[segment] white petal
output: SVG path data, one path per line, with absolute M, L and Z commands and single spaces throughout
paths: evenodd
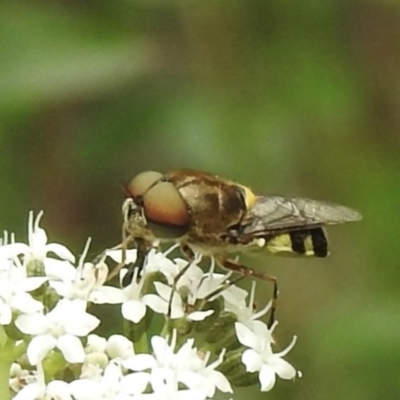
M 152 355 L 142 353 L 144 354 L 138 354 L 131 357 L 123 362 L 123 366 L 128 369 L 130 370 L 137 371 L 142 371 L 147 369 L 151 369 L 157 366 L 157 361 Z
M 149 307 L 155 312 L 161 314 L 167 314 L 168 308 L 168 303 L 155 294 L 149 294 L 144 296 L 143 295 L 142 302 L 145 304 Z
M 178 304 L 177 304 L 173 302 L 172 305 L 170 314 L 170 318 L 173 319 L 178 319 L 184 317 L 185 313 L 182 307 L 182 304 Z M 179 298 L 180 300 L 180 296 L 178 296 Z M 179 302 L 181 303 L 181 301 Z
M 100 321 L 98 318 L 90 314 L 77 310 L 74 314 L 73 310 L 77 308 L 73 307 L 68 312 L 70 313 L 67 318 L 64 318 L 64 325 L 66 332 L 70 333 L 77 336 L 86 336 L 99 325 Z M 74 300 L 75 302 L 79 300 Z
M 63 260 L 73 263 L 75 262 L 75 257 L 69 249 L 63 245 L 54 243 L 50 243 L 52 244 L 47 244 L 46 247 L 47 252 L 52 252 L 57 255 L 57 256 Z
M 142 319 L 145 315 L 146 311 L 146 307 L 142 302 L 135 300 L 130 300 L 128 301 L 123 303 L 121 308 L 122 314 L 124 318 L 135 323 L 137 323 L 142 320 Z
M 178 388 L 178 383 L 176 380 L 175 373 L 172 369 L 168 368 L 154 368 L 151 372 L 151 385 L 154 392 L 159 392 L 163 393 L 172 391 L 176 391 Z
M 9 325 L 12 320 L 12 314 L 11 307 L 8 305 L 1 302 L 0 303 L 0 325 Z
M 43 285 L 44 282 L 48 281 L 48 278 L 44 276 L 33 276 L 28 278 L 22 279 L 18 282 L 18 291 L 25 292 L 29 292 L 36 289 L 40 286 Z
M 119 386 L 120 379 L 122 378 L 122 374 L 121 367 L 114 362 L 111 362 L 106 368 L 103 375 L 102 384 L 103 387 L 112 388 L 116 388 L 114 387 Z
M 179 400 L 206 400 L 207 398 L 207 391 L 204 389 L 196 388 L 198 389 L 182 390 L 177 391 L 176 395 L 176 399 Z
M 140 394 L 144 392 L 150 380 L 150 374 L 143 372 L 134 372 L 136 373 L 131 373 L 125 376 L 121 379 L 120 386 L 120 392 L 136 395 L 134 394 Z
M 106 263 L 104 261 L 95 265 L 96 285 L 98 287 L 102 285 L 106 282 L 107 277 L 109 273 L 108 267 Z
M 43 310 L 44 306 L 43 305 L 40 301 L 34 299 L 30 294 L 26 293 L 20 293 L 13 297 L 11 304 L 12 308 L 22 313 L 29 314 L 37 313 Z
M 271 364 L 276 373 L 280 378 L 290 380 L 290 379 L 294 379 L 296 375 L 296 371 L 294 367 L 291 364 L 284 360 L 278 357 L 273 357 L 273 361 Z
M 258 338 L 263 338 L 265 341 L 273 343 L 271 332 L 265 323 L 261 321 L 252 321 L 251 325 L 251 329 Z
M 106 365 L 107 365 L 108 361 L 107 357 L 103 354 L 106 358 L 101 362 L 102 367 L 99 366 L 99 364 L 93 364 L 87 361 L 88 357 L 82 365 L 80 377 L 82 379 L 90 379 L 94 381 L 100 382 L 101 380 L 102 374 Z
M 134 355 L 133 345 L 132 342 L 122 335 L 114 334 L 108 339 L 107 344 L 105 350 L 111 359 L 119 357 L 126 359 Z
M 225 289 L 222 293 L 223 298 L 224 297 L 225 301 L 229 302 L 235 305 L 238 305 L 245 301 L 246 297 L 247 297 L 248 293 L 247 291 L 241 288 L 234 285 L 232 285 Z
M 258 341 L 257 337 L 248 327 L 241 323 L 237 322 L 235 324 L 236 335 L 240 343 L 247 347 L 253 348 L 257 348 L 258 346 Z
M 154 282 L 154 285 L 158 295 L 163 299 L 165 300 L 169 300 L 171 296 L 172 290 L 173 289 L 169 286 L 161 282 Z
M 151 343 L 153 350 L 154 355 L 158 362 L 162 365 L 169 365 L 174 356 L 174 354 L 173 350 L 169 345 L 164 337 L 158 336 L 153 336 L 151 339 Z
M 160 271 L 165 275 L 176 276 L 178 272 L 177 266 L 169 259 L 165 257 L 162 253 L 154 253 L 153 258 L 149 253 L 148 258 L 148 263 L 145 265 L 144 270 L 145 274 Z
M 72 283 L 68 283 L 61 281 L 50 281 L 49 283 L 50 285 L 56 292 L 59 296 L 69 299 L 75 297 L 75 292 L 74 287 Z
M 195 339 L 191 338 L 186 341 L 176 353 L 174 357 L 175 361 L 175 365 L 177 365 L 181 368 L 185 368 L 185 365 L 190 365 L 191 367 L 193 363 L 199 360 L 199 359 L 197 355 L 197 350 L 194 346 L 194 340 Z
M 13 399 L 14 400 L 35 400 L 43 396 L 43 388 L 37 383 L 31 383 L 33 384 L 29 384 L 21 389 L 16 395 Z
M 85 358 L 85 353 L 81 341 L 75 336 L 69 334 L 65 334 L 58 338 L 57 346 L 63 354 L 66 360 L 71 363 L 78 363 L 83 362 Z
M 113 395 L 112 400 L 135 400 L 133 399 L 135 398 L 128 394 L 118 393 Z
M 63 381 L 57 380 L 55 380 L 50 382 L 47 386 L 47 391 L 46 389 L 47 394 L 51 399 L 64 400 L 72 400 L 69 384 Z
M 123 291 L 119 288 L 108 286 L 102 286 L 97 289 L 91 293 L 89 297 L 89 301 L 98 304 L 117 304 L 122 303 L 125 297 Z
M 27 351 L 27 356 L 29 361 L 31 365 L 36 365 L 43 360 L 46 355 L 56 346 L 57 340 L 53 336 L 45 334 L 47 335 L 42 335 L 36 336 L 32 339 L 28 346 Z
M 76 273 L 76 269 L 70 262 L 51 258 L 47 258 L 42 262 L 44 263 L 46 276 L 52 279 L 57 279 L 70 282 L 74 280 Z
M 114 261 L 118 263 L 122 263 L 122 250 L 107 250 L 106 252 L 106 256 L 108 256 Z M 131 250 L 127 250 L 126 252 L 126 256 L 125 261 L 128 265 L 128 263 L 133 263 L 136 259 L 137 252 L 135 248 Z
M 107 340 L 104 338 L 98 335 L 94 334 L 90 334 L 87 339 L 87 343 L 85 347 L 85 349 L 86 353 L 97 352 L 105 352 L 107 347 Z
M 246 370 L 249 372 L 254 372 L 259 371 L 262 365 L 262 360 L 260 354 L 251 349 L 247 349 L 242 355 L 242 361 L 245 366 L 246 366 Z
M 274 385 L 276 380 L 276 376 L 274 370 L 268 365 L 264 364 L 261 369 L 259 374 L 259 378 L 261 385 L 261 391 L 268 391 L 272 389 Z
M 70 388 L 73 395 L 78 400 L 97 400 L 102 399 L 103 394 L 99 383 L 88 379 L 79 379 L 70 383 Z
M 175 275 L 179 272 L 175 264 L 167 257 L 162 253 L 153 248 L 148 255 L 148 261 L 144 268 L 145 268 L 145 273 L 160 271 L 165 274 L 171 274 Z
M 211 375 L 212 380 L 216 387 L 221 391 L 225 393 L 233 393 L 233 390 L 227 378 L 221 372 L 217 371 L 214 370 Z
M 0 259 L 11 259 L 15 257 L 20 254 L 30 253 L 30 247 L 27 245 L 23 243 L 15 243 L 7 245 L 1 246 L 0 247 Z
M 28 292 L 34 290 L 38 288 L 45 282 L 48 280 L 48 277 L 29 277 L 19 281 L 17 285 L 17 290 L 19 291 Z
M 71 317 L 72 313 L 72 318 L 76 318 L 76 316 L 80 316 L 86 313 L 87 303 L 80 299 L 68 300 L 70 299 L 61 299 L 56 306 L 51 312 L 55 317 L 59 318 L 66 317 L 66 316 Z
M 29 239 L 29 243 L 33 254 L 34 252 L 34 254 L 35 259 L 36 257 L 40 258 L 42 257 L 41 253 L 44 253 L 47 242 L 47 235 L 44 229 L 37 227 L 35 227 L 35 229 L 33 233 Z
M 190 389 L 201 388 L 199 387 L 207 388 L 207 393 L 209 397 L 213 397 L 215 390 L 215 385 L 210 381 L 209 381 L 203 376 L 193 371 L 186 370 L 178 373 L 177 376 L 177 381 L 182 383 Z
M 210 315 L 213 314 L 214 310 L 208 310 L 204 311 L 196 311 L 191 313 L 186 317 L 190 320 L 195 321 L 202 321 Z
M 51 324 L 50 320 L 46 316 L 42 314 L 36 313 L 38 314 L 27 314 L 18 316 L 15 322 L 16 326 L 21 332 L 32 335 L 41 335 L 46 333 L 50 330 Z

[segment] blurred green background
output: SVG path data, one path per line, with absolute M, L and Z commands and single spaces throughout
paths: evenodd
M 359 209 L 365 217 L 361 223 L 330 228 L 331 258 L 324 260 L 302 260 L 267 257 L 263 259 L 244 259 L 248 265 L 266 267 L 280 282 L 278 339 L 283 348 L 296 333 L 299 341 L 288 358 L 305 376 L 295 383 L 279 382 L 273 392 L 253 398 L 289 399 L 399 399 L 398 375 L 400 368 L 400 245 L 394 241 L 400 230 L 400 1 L 313 0 L 179 1 L 144 0 L 2 1 L 0 7 L 0 228 L 15 231 L 19 239 L 25 238 L 28 210 L 46 210 L 42 224 L 49 232 L 51 241 L 62 242 L 79 254 L 88 236 L 93 237 L 93 254 L 120 240 L 122 184 L 141 170 L 186 167 L 208 170 L 247 184 L 259 191 L 335 201 Z M 258 285 L 260 295 L 271 288 Z M 261 306 L 269 299 L 258 298 Z

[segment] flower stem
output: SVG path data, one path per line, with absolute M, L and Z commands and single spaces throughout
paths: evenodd
M 0 393 L 5 394 L 10 393 L 9 384 L 9 377 L 10 369 L 12 361 L 7 358 L 2 356 L 1 358 L 0 356 Z
M 136 353 L 149 353 L 149 349 L 147 337 L 146 331 L 145 333 L 143 333 L 138 341 L 134 344 Z

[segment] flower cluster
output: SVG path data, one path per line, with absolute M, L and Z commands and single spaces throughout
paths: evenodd
M 164 254 L 154 249 L 149 252 L 143 270 L 135 269 L 131 283 L 123 288 L 122 282 L 127 269 L 121 268 L 118 284 L 109 280 L 109 269 L 124 260 L 128 265 L 136 260 L 136 250 L 107 250 L 93 262 L 86 262 L 90 240 L 77 262 L 71 251 L 61 244 L 48 243 L 46 232 L 39 225 L 42 213 L 34 220 L 31 212 L 28 231 L 28 244 L 19 243 L 5 234 L 0 243 L 0 368 L 10 374 L 0 374 L 0 393 L 10 392 L 15 400 L 37 400 L 44 399 L 77 400 L 212 399 L 218 392 L 232 393 L 235 386 L 248 386 L 259 383 L 262 391 L 270 391 L 273 387 L 277 378 L 292 380 L 301 374 L 282 358 L 294 346 L 295 340 L 283 351 L 276 353 L 273 333 L 276 323 L 269 327 L 259 319 L 270 311 L 271 302 L 259 311 L 254 309 L 255 281 L 248 301 L 247 292 L 233 284 L 230 274 L 215 273 L 213 261 L 207 274 L 199 266 L 200 256 L 190 263 L 183 259 L 170 257 L 173 247 Z M 106 315 L 99 318 L 90 313 L 92 304 L 106 304 L 118 313 L 121 324 L 106 338 L 93 333 Z

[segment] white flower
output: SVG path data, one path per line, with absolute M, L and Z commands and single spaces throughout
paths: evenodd
M 176 271 L 176 267 L 174 263 L 170 259 L 166 257 L 166 253 L 163 253 L 154 248 L 152 248 L 146 256 L 146 261 L 142 271 L 142 275 L 160 271 L 165 274 L 169 274 Z M 123 251 L 120 249 L 110 249 L 105 252 L 106 256 L 110 257 L 114 261 L 119 264 L 121 264 L 123 260 L 125 264 L 132 264 L 136 261 L 137 255 L 137 250 L 133 249 L 125 250 L 125 258 L 123 258 Z
M 76 380 L 70 383 L 71 392 L 76 400 L 130 400 L 134 398 L 133 396 L 142 393 L 146 389 L 149 379 L 148 374 L 143 372 L 130 374 L 123 376 L 120 365 L 112 361 L 106 368 L 103 375 L 100 380 L 80 379 Z
M 85 355 L 82 344 L 77 336 L 87 336 L 89 332 L 96 328 L 100 322 L 96 317 L 86 313 L 86 303 L 81 300 L 72 300 L 62 299 L 57 304 L 55 308 L 46 315 L 41 314 L 21 315 L 16 319 L 16 326 L 24 333 L 35 336 L 28 345 L 27 354 L 30 364 L 35 365 L 43 359 L 47 353 L 56 347 L 61 351 L 68 362 L 75 363 L 84 361 Z
M 146 260 L 143 270 L 143 275 L 159 271 L 163 273 L 171 284 L 174 277 L 178 274 L 181 268 L 181 264 L 175 259 L 174 261 L 167 257 L 172 251 L 176 249 L 180 245 L 173 245 L 168 249 L 164 252 L 160 252 L 155 248 L 151 249 L 148 254 Z
M 0 279 L 0 325 L 7 325 L 11 322 L 13 311 L 29 314 L 38 312 L 43 309 L 43 304 L 32 297 L 28 292 L 36 289 L 42 285 L 48 279 L 45 277 L 27 277 L 25 267 L 16 264 L 11 260 L 7 260 L 3 262 L 8 268 L 3 270 Z
M 187 260 L 179 258 L 174 258 L 172 268 L 163 268 L 161 271 L 166 277 L 170 286 L 175 282 L 178 289 L 184 286 L 188 287 L 193 280 L 197 282 L 203 278 L 204 274 L 203 270 L 197 265 L 201 260 L 202 256 L 198 254 L 190 264 Z M 181 275 L 178 280 L 178 282 L 176 282 L 178 275 Z M 149 261 L 149 268 L 151 265 Z
M 154 311 L 168 316 L 172 319 L 176 319 L 184 317 L 186 313 L 186 307 L 179 293 L 171 287 L 161 282 L 155 282 L 154 284 L 157 294 L 150 294 L 143 296 L 143 302 Z M 190 320 L 199 321 L 203 320 L 214 312 L 213 310 L 207 310 L 205 311 L 194 311 L 187 314 L 186 317 Z
M 154 248 L 151 249 L 146 256 L 146 261 L 141 274 L 143 276 L 156 272 L 162 272 L 166 277 L 169 284 L 173 283 L 176 276 L 188 265 L 188 261 L 178 258 L 174 259 L 173 261 L 166 256 L 180 245 L 173 245 L 168 250 L 163 253 Z M 186 277 L 194 276 L 201 277 L 203 274 L 202 269 L 195 265 L 201 259 L 197 257 L 185 273 Z M 110 249 L 105 252 L 106 256 L 110 257 L 114 262 L 121 263 L 123 258 L 121 249 Z M 126 264 L 134 263 L 136 261 L 137 253 L 135 249 L 125 250 L 125 258 L 124 260 Z M 185 278 L 180 279 L 181 284 L 185 284 Z
M 169 317 L 172 319 L 182 318 L 185 314 L 184 305 L 181 297 L 177 291 L 172 289 L 171 287 L 163 283 L 159 282 L 154 282 L 155 290 L 156 288 L 157 295 L 153 294 L 148 294 L 143 297 L 143 302 L 148 306 L 154 311 L 162 314 L 167 315 L 170 307 L 170 312 Z
M 108 340 L 97 335 L 93 334 L 88 336 L 87 344 L 85 348 L 86 357 L 81 370 L 80 378 L 89 378 L 93 380 L 98 380 L 109 362 L 111 360 L 118 363 L 122 360 L 126 359 L 134 355 L 133 343 L 125 337 L 117 334 L 109 336 Z
M 232 274 L 232 272 L 224 274 L 215 273 L 215 262 L 214 258 L 211 258 L 211 265 L 208 273 L 203 273 L 199 267 L 195 267 L 200 270 L 200 273 L 196 273 L 192 268 L 193 264 L 190 267 L 179 280 L 177 287 L 187 286 L 188 292 L 188 305 L 194 305 L 199 300 L 212 301 L 220 296 L 224 298 L 225 302 L 230 301 L 237 303 L 246 298 L 247 292 L 243 289 L 237 287 L 229 282 L 229 279 Z M 194 262 L 194 263 L 199 262 L 201 257 L 198 257 Z M 192 273 L 187 273 L 192 269 Z
M 172 394 L 177 392 L 177 383 L 182 383 L 189 389 L 194 391 L 193 394 L 201 394 L 200 398 L 205 398 L 208 396 L 213 396 L 217 388 L 224 392 L 232 392 L 232 389 L 226 377 L 215 369 L 222 361 L 222 356 L 214 363 L 207 366 L 209 355 L 205 357 L 200 357 L 196 348 L 194 346 L 194 339 L 188 339 L 186 343 L 175 353 L 176 339 L 176 331 L 174 331 L 170 345 L 165 338 L 158 336 L 153 336 L 151 340 L 154 356 L 147 354 L 138 354 L 130 358 L 123 362 L 125 368 L 135 371 L 139 371 L 150 370 L 150 382 L 156 394 L 160 388 L 160 383 L 164 382 L 165 388 L 165 399 L 174 398 Z
M 272 389 L 276 380 L 276 375 L 283 379 L 294 379 L 296 375 L 300 376 L 293 366 L 286 361 L 282 359 L 293 347 L 296 341 L 296 336 L 286 349 L 281 352 L 273 354 L 272 349 L 272 332 L 276 325 L 276 323 L 269 331 L 266 325 L 258 321 L 254 321 L 252 325 L 252 330 L 240 322 L 235 323 L 235 327 L 238 339 L 243 345 L 250 348 L 244 351 L 242 357 L 242 361 L 245 365 L 248 372 L 259 372 L 259 378 L 262 391 L 268 391 Z
M 272 300 L 262 309 L 258 311 L 254 311 L 254 303 L 256 282 L 253 280 L 249 301 L 247 306 L 245 301 L 237 301 L 233 302 L 225 301 L 225 309 L 232 312 L 236 315 L 239 322 L 245 325 L 251 330 L 253 322 L 260 318 L 264 315 L 270 311 L 272 304 Z
M 28 226 L 28 245 L 24 243 L 14 243 L 6 245 L 0 247 L 0 259 L 5 258 L 12 259 L 19 255 L 23 255 L 25 264 L 32 260 L 37 260 L 44 263 L 46 268 L 46 262 L 58 261 L 47 257 L 47 253 L 51 252 L 55 254 L 63 260 L 74 262 L 74 256 L 65 246 L 55 243 L 47 243 L 47 236 L 45 231 L 39 227 L 39 223 L 43 214 L 42 210 L 37 216 L 35 221 L 33 221 L 33 212 L 30 212 Z
M 106 353 L 110 360 L 125 359 L 130 357 L 134 355 L 133 343 L 123 335 L 115 334 L 110 336 L 108 340 L 95 334 L 90 334 L 87 339 L 87 344 L 85 347 L 85 352 L 88 354 L 96 352 Z
M 151 342 L 154 355 L 145 354 L 144 353 L 135 355 L 122 362 L 122 365 L 129 370 L 140 371 L 151 370 L 151 382 L 161 376 L 167 371 L 171 370 L 177 375 L 182 371 L 188 370 L 193 363 L 193 360 L 196 356 L 193 351 L 193 339 L 189 339 L 175 354 L 176 339 L 177 337 L 176 332 L 174 329 L 170 345 L 168 340 L 160 336 L 154 336 L 151 338 Z
M 37 378 L 36 382 L 30 383 L 22 388 L 16 395 L 12 400 L 47 400 L 51 399 L 64 400 L 73 400 L 70 392 L 69 385 L 65 382 L 58 380 L 54 380 L 46 385 L 42 365 L 38 363 L 37 370 Z
M 202 389 L 206 391 L 208 397 L 212 398 L 214 396 L 216 389 L 226 393 L 233 393 L 232 388 L 227 378 L 220 372 L 215 370 L 222 362 L 226 351 L 222 351 L 217 360 L 207 366 L 211 353 L 202 354 L 194 346 L 194 339 L 190 339 L 179 349 L 179 354 L 180 356 L 177 364 L 177 381 L 184 383 L 189 389 Z
M 122 314 L 124 318 L 135 323 L 140 322 L 146 313 L 146 303 L 142 295 L 142 288 L 145 281 L 143 277 L 138 280 L 139 269 L 135 267 L 131 283 L 122 289 L 123 297 L 123 302 L 121 310 Z M 121 272 L 120 279 L 122 283 L 123 278 L 127 272 L 127 269 Z
M 85 348 L 85 353 L 89 354 L 94 352 L 98 352 L 105 353 L 107 345 L 107 339 L 104 338 L 96 334 L 89 334 L 87 338 L 87 342 Z
M 176 377 L 173 371 L 168 369 L 152 375 L 152 385 L 153 393 L 139 395 L 135 396 L 135 400 L 203 400 L 207 399 L 207 390 L 201 387 L 194 389 L 179 389 Z
M 188 285 L 189 290 L 188 303 L 194 305 L 197 299 L 207 299 L 212 300 L 219 296 L 224 289 L 223 285 L 228 281 L 228 276 L 223 274 L 218 274 L 212 273 L 210 274 L 202 274 L 201 279 L 194 279 L 189 282 Z
M 68 262 L 63 268 L 59 275 L 60 281 L 50 281 L 50 284 L 60 296 L 70 299 L 80 299 L 98 304 L 117 304 L 123 302 L 123 293 L 121 289 L 104 285 L 107 279 L 108 273 L 108 268 L 102 259 L 98 264 L 83 262 L 89 250 L 90 238 L 86 244 L 85 248 L 79 260 L 77 269 Z
M 124 336 L 116 334 L 110 336 L 107 342 L 106 349 L 107 354 L 111 360 L 121 360 L 126 359 L 134 355 L 133 343 Z
M 174 351 L 176 344 L 176 332 L 174 329 L 170 345 L 164 337 L 153 335 L 151 340 L 154 356 L 149 354 L 143 354 L 145 353 L 134 355 L 123 362 L 123 366 L 128 369 L 135 371 L 143 371 L 148 369 L 161 368 L 174 368 L 188 364 L 187 363 L 186 357 L 192 357 L 192 354 L 187 354 L 187 350 L 185 350 L 184 345 L 175 355 Z

